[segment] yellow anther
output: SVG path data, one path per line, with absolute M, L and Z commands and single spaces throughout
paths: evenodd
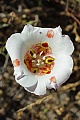
M 34 73 L 38 73 L 39 69 L 40 68 L 34 67 L 36 68 L 32 68 L 32 72 Z
M 52 64 L 52 63 L 54 60 L 54 58 L 50 56 L 48 57 L 46 57 L 45 62 L 47 64 Z
M 30 49 L 30 55 L 32 58 L 36 58 L 36 55 L 34 50 L 32 49 Z

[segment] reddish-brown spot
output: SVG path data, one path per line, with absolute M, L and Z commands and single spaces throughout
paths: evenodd
M 38 32 L 41 34 L 42 34 L 42 32 Z
M 55 76 L 52 76 L 50 79 L 50 81 L 56 83 L 56 79 Z
M 13 66 L 16 67 L 20 65 L 20 61 L 17 59 L 16 58 L 13 62 Z
M 49 71 L 45 74 L 50 74 L 52 72 L 50 71 Z
M 42 43 L 43 48 L 44 47 L 48 47 L 48 43 L 44 42 L 46 43 Z
M 53 30 L 48 30 L 47 35 L 45 35 L 49 38 L 53 38 L 54 36 L 54 34 Z

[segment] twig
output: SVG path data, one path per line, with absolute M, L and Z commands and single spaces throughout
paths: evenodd
M 72 18 L 80 25 L 80 21 L 71 13 L 68 11 L 66 11 L 67 16 L 70 16 Z
M 66 3 L 66 9 L 64 10 L 68 11 L 69 4 L 69 0 L 66 0 L 67 5 Z
M 31 103 L 31 104 L 26 106 L 26 107 L 20 109 L 16 112 L 22 112 L 27 109 L 30 109 L 34 106 L 39 104 L 43 101 L 46 100 L 50 100 L 52 97 L 52 95 L 49 95 L 45 97 L 36 101 L 37 102 Z
M 62 87 L 63 90 L 65 91 L 69 89 L 69 91 L 73 88 L 78 87 L 76 86 L 80 85 L 80 81 L 75 82 L 77 83 L 66 84 L 68 85 Z
M 74 13 L 76 17 L 80 18 L 80 16 L 77 12 L 76 14 L 76 11 L 73 11 L 73 9 L 69 7 L 68 10 L 72 13 Z
M 64 2 L 64 5 L 66 5 L 65 12 L 67 15 L 68 16 L 69 16 L 73 19 L 80 25 L 80 23 L 79 19 L 75 17 L 72 13 L 69 12 L 69 9 L 71 12 L 71 8 L 69 6 L 69 0 L 66 0 L 66 2 Z M 61 2 L 59 3 L 63 5 Z
M 41 99 L 37 100 L 36 102 L 32 103 L 30 105 L 28 105 L 27 106 L 20 109 L 17 112 L 19 113 L 19 112 L 22 112 L 25 111 L 26 109 L 29 109 L 29 110 L 32 109 L 32 107 L 39 104 L 41 104 L 41 102 L 43 102 L 44 100 L 50 100 L 53 97 L 53 95 L 49 95 Z M 63 89 L 61 90 L 59 89 L 59 92 L 62 92 L 62 90 L 65 92 L 66 91 L 68 90 L 68 93 L 70 91 L 71 88 L 75 88 L 76 86 L 80 85 L 80 81 L 77 82 L 75 83 L 72 83 L 72 84 L 67 84 L 66 86 L 61 87 L 61 89 Z M 54 93 L 54 96 L 56 93 Z M 69 90 L 68 89 L 69 89 Z
M 2 68 L 2 72 L 4 72 L 4 70 L 6 67 L 8 63 L 9 55 L 7 53 L 5 62 Z

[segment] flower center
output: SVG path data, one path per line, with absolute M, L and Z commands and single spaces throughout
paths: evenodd
M 27 67 L 28 68 L 30 72 L 34 73 L 36 75 L 40 75 L 49 74 L 51 71 L 54 65 L 54 58 L 49 55 L 53 52 L 52 51 L 47 42 L 43 43 L 40 43 L 33 45 L 32 46 L 26 53 L 24 57 L 24 62 Z

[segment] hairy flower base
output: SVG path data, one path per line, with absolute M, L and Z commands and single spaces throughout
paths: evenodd
M 39 43 L 34 45 L 33 44 L 29 51 L 27 51 L 25 57 L 24 58 L 24 62 L 31 73 L 34 73 L 36 75 L 42 75 L 51 73 L 52 68 L 53 70 L 54 62 L 54 58 L 50 56 L 52 52 L 52 51 L 47 42 L 43 43 Z

